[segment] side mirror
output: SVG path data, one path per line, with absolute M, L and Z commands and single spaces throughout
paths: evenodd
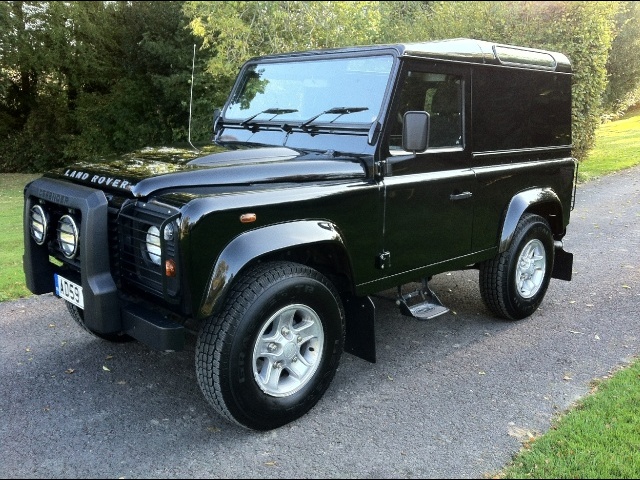
M 430 119 L 429 114 L 425 111 L 408 111 L 404 113 L 403 121 L 402 148 L 406 151 L 414 152 L 426 150 L 428 144 Z

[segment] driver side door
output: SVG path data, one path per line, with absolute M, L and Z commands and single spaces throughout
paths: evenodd
M 463 67 L 414 62 L 406 65 L 401 74 L 383 139 L 383 156 L 386 160 L 383 188 L 384 215 L 383 237 L 384 251 L 389 255 L 385 271 L 388 276 L 421 269 L 468 255 L 471 251 L 474 192 L 476 188 L 475 175 L 471 167 L 471 150 L 469 138 L 470 69 Z M 403 113 L 407 111 L 426 111 L 430 117 L 427 149 L 420 152 L 405 152 L 401 146 Z

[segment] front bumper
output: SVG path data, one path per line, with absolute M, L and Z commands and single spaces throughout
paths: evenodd
M 54 273 L 61 273 L 79 283 L 83 287 L 84 301 L 84 319 L 86 327 L 99 334 L 125 333 L 155 349 L 164 350 L 181 350 L 184 344 L 185 329 L 182 325 L 153 310 L 144 308 L 141 304 L 122 301 L 110 269 L 108 237 L 108 202 L 104 192 L 82 186 L 47 178 L 39 178 L 25 187 L 24 222 L 23 228 L 24 242 L 23 266 L 27 288 L 36 295 L 55 292 Z M 29 226 L 30 208 L 41 201 L 78 212 L 80 220 L 79 233 L 81 245 L 79 255 L 79 271 L 70 272 L 50 261 L 50 253 L 46 245 L 38 246 L 31 236 Z

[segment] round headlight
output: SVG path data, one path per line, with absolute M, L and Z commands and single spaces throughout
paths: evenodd
M 168 241 L 172 241 L 174 237 L 174 228 L 172 223 L 168 223 L 165 227 L 163 231 L 164 233 L 164 240 Z
M 41 245 L 45 242 L 48 226 L 48 216 L 40 205 L 33 205 L 30 210 L 30 232 L 32 237 L 37 244 Z
M 160 232 L 158 226 L 152 226 L 147 230 L 146 239 L 146 248 L 148 256 L 152 263 L 159 266 L 161 263 L 161 255 Z
M 58 240 L 60 248 L 65 256 L 70 259 L 74 257 L 78 250 L 78 229 L 75 220 L 69 215 L 65 215 L 60 218 L 58 228 Z

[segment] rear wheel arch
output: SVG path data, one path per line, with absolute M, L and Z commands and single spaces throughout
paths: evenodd
M 510 246 L 514 236 L 517 227 L 522 217 L 526 213 L 534 214 L 543 218 L 548 222 L 554 237 L 561 238 L 565 230 L 563 223 L 563 211 L 562 204 L 558 196 L 552 188 L 537 188 L 524 191 L 517 194 L 512 198 L 506 210 L 500 236 L 499 249 L 499 253 L 505 252 Z

